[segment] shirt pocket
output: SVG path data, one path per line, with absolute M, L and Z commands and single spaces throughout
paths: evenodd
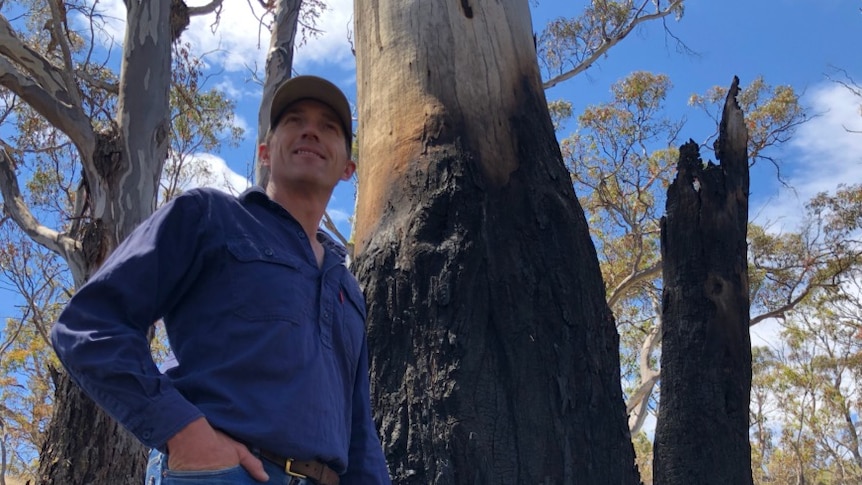
M 304 294 L 310 283 L 305 284 L 299 260 L 287 251 L 250 238 L 236 238 L 227 240 L 227 250 L 231 256 L 229 265 L 233 313 L 247 321 L 288 321 L 298 324 L 303 320 L 303 313 L 307 310 L 302 302 L 307 301 Z

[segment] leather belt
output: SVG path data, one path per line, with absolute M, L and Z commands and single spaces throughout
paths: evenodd
M 264 450 L 259 450 L 259 455 L 263 458 L 279 466 L 289 475 L 294 477 L 311 479 L 315 483 L 319 485 L 339 485 L 339 475 L 333 470 L 325 464 L 317 461 L 302 461 L 290 459 Z

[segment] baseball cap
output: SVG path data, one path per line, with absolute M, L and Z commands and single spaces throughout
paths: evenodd
M 348 157 L 351 151 L 352 143 L 352 119 L 350 107 L 345 95 L 336 85 L 323 78 L 311 75 L 301 75 L 289 79 L 279 86 L 274 94 L 270 109 L 270 130 L 289 105 L 304 99 L 312 99 L 327 105 L 334 111 L 342 125 L 346 137 Z

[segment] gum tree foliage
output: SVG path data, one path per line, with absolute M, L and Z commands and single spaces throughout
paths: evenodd
M 21 315 L 7 319 L 0 356 L 1 377 L 14 385 L 4 389 L 4 448 L 8 470 L 43 483 L 138 483 L 145 460 L 141 446 L 91 405 L 60 370 L 48 346 L 47 330 L 63 303 L 137 223 L 151 213 L 160 195 L 166 199 L 182 190 L 192 152 L 234 142 L 241 134 L 233 122 L 233 104 L 216 91 L 206 88 L 199 60 L 189 55 L 188 47 L 174 43 L 193 15 L 221 14 L 221 0 L 191 8 L 178 1 L 129 2 L 125 39 L 110 39 L 101 4 L 24 1 L 3 3 L 0 12 L 0 123 L 0 182 L 4 213 L 0 265 L 6 280 L 22 296 Z M 169 166 L 168 177 L 161 179 L 162 167 Z M 41 466 L 37 469 L 36 454 L 41 454 Z
M 817 483 L 832 484 L 855 483 L 862 479 L 862 449 L 858 435 L 862 368 L 862 319 L 862 309 L 859 298 L 862 282 L 859 264 L 862 259 L 862 233 L 862 185 L 838 186 L 834 193 L 821 193 L 809 202 L 801 234 L 769 237 L 767 244 L 785 247 L 781 252 L 795 253 L 798 266 L 809 264 L 818 256 L 799 249 L 806 247 L 802 240 L 817 240 L 822 247 L 830 248 L 828 272 L 835 275 L 839 268 L 846 268 L 823 285 L 814 289 L 793 309 L 777 316 L 782 324 L 778 342 L 768 347 L 755 348 L 755 377 L 751 406 L 754 483 Z

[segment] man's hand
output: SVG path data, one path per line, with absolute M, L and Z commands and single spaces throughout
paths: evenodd
M 203 418 L 199 418 L 188 425 L 170 439 L 167 444 L 168 452 L 168 469 L 182 471 L 199 471 L 225 469 L 240 465 L 255 479 L 261 482 L 269 481 L 269 477 L 264 470 L 262 462 L 250 452 L 246 446 L 234 440 L 225 434 L 215 429 Z

